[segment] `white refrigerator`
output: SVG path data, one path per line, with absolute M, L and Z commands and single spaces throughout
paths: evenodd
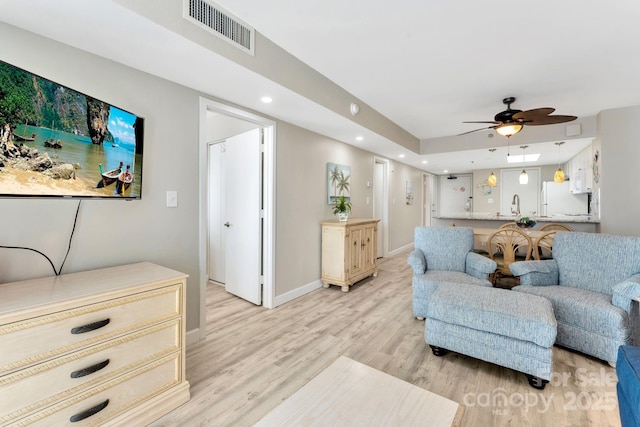
M 565 215 L 584 215 L 588 214 L 588 194 L 573 194 L 570 190 L 570 182 L 566 181 L 560 184 L 551 181 L 549 182 L 543 182 L 542 197 L 542 216 Z

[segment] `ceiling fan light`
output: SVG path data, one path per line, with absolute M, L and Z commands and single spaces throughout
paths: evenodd
M 507 137 L 509 137 L 521 131 L 523 127 L 523 125 L 519 123 L 506 123 L 501 125 L 494 129 L 501 135 Z
M 523 185 L 528 184 L 528 175 L 525 169 L 524 171 L 524 168 L 519 177 L 519 183 Z
M 557 183 L 563 183 L 565 179 L 565 176 L 563 170 L 560 168 L 558 168 L 554 175 L 554 182 Z
M 497 178 L 493 171 L 492 171 L 487 180 L 488 186 L 491 187 L 495 187 L 497 184 Z

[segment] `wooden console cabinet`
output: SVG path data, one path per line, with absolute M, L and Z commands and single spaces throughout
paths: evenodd
M 75 425 L 144 426 L 189 400 L 189 385 L 185 377 L 185 274 L 150 263 L 140 263 L 0 285 L 0 426 L 29 425 L 44 426 Z
M 347 293 L 352 284 L 369 276 L 377 277 L 377 268 L 376 264 L 377 254 L 377 224 L 380 220 L 372 219 L 350 219 L 344 222 L 336 221 L 328 221 L 322 222 L 322 275 L 321 280 L 325 288 L 334 285 L 342 286 L 342 291 Z

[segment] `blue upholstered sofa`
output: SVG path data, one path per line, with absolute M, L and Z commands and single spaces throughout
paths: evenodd
M 408 258 L 408 263 L 413 269 L 412 287 L 413 291 L 413 312 L 415 317 L 422 319 L 426 317 L 429 296 L 441 283 L 463 283 L 491 287 L 488 275 L 496 271 L 496 262 L 473 252 L 474 244 L 473 229 L 469 227 L 416 227 L 414 234 L 414 242 L 415 248 Z
M 616 371 L 618 379 L 617 387 L 618 405 L 622 427 L 636 427 L 640 425 L 640 347 L 626 346 L 620 346 L 618 352 L 618 356 L 616 366 Z
M 547 298 L 552 304 L 557 323 L 557 335 L 555 343 L 615 364 L 619 345 L 639 345 L 640 325 L 636 298 L 640 298 L 640 238 L 591 233 L 571 232 L 557 232 L 553 244 L 553 259 L 540 261 L 521 261 L 510 264 L 510 269 L 515 276 L 519 276 L 521 285 L 514 287 L 514 291 L 532 294 Z

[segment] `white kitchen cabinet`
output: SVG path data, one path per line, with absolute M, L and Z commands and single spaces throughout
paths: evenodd
M 593 185 L 592 156 L 592 146 L 590 145 L 567 162 L 566 167 L 569 173 L 570 183 L 571 184 L 570 189 L 573 194 L 577 194 L 588 193 L 592 191 Z

